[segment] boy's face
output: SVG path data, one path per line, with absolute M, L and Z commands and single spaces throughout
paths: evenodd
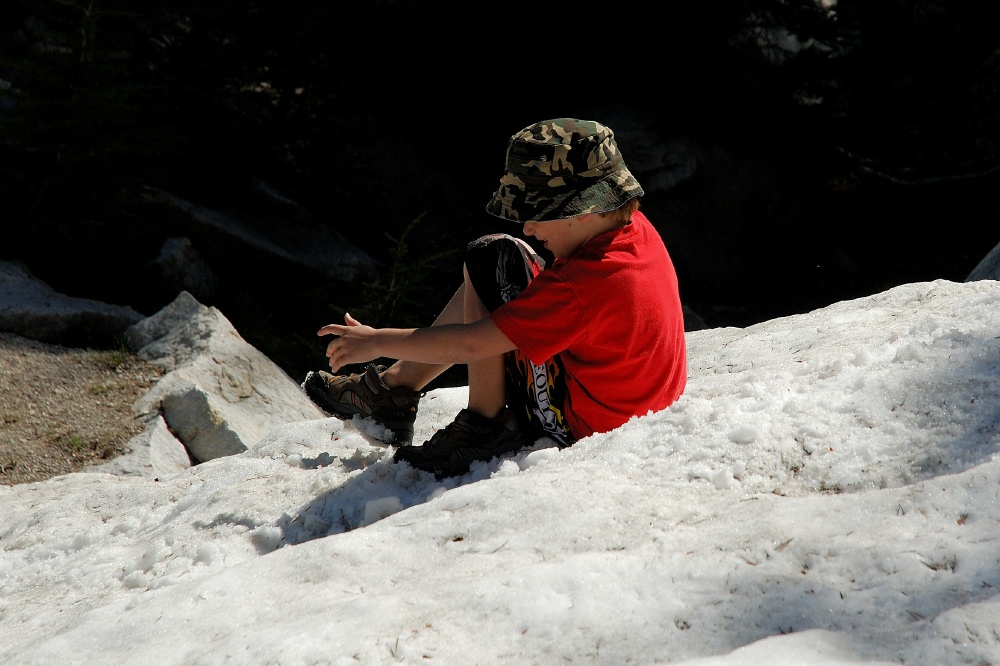
M 579 250 L 582 245 L 595 236 L 610 229 L 604 217 L 596 214 L 589 214 L 581 216 L 565 219 L 540 222 L 526 222 L 523 226 L 523 234 L 531 236 L 542 242 L 543 246 L 553 254 L 555 258 L 565 259 L 571 257 Z

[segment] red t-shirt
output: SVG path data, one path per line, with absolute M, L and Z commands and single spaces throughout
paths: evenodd
M 642 213 L 637 211 L 626 226 L 589 239 L 571 258 L 557 260 L 536 276 L 520 295 L 491 313 L 492 322 L 534 363 L 539 364 L 558 354 L 566 374 L 567 392 L 563 408 L 572 435 L 578 439 L 594 433 L 612 430 L 635 416 L 664 409 L 678 399 L 686 386 L 686 351 L 682 310 L 675 269 L 659 234 Z

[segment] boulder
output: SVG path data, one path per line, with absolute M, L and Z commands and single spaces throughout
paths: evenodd
M 218 277 L 212 269 L 202 258 L 187 237 L 172 237 L 165 241 L 158 256 L 150 265 L 164 285 L 174 293 L 186 291 L 203 301 L 213 299 L 218 295 L 220 282 Z
M 602 122 L 612 128 L 630 170 L 642 185 L 644 192 L 648 195 L 670 192 L 677 185 L 690 179 L 696 174 L 700 154 L 704 151 L 692 139 L 681 136 L 666 137 L 657 126 L 657 119 L 653 114 L 638 110 L 631 106 L 609 104 L 594 112 L 602 118 Z
M 249 262 L 264 260 L 305 268 L 336 279 L 349 282 L 361 276 L 375 276 L 380 266 L 375 259 L 352 244 L 342 235 L 325 227 L 288 217 L 269 218 L 263 211 L 256 218 L 248 213 L 238 214 L 204 207 L 167 192 L 146 188 L 143 193 L 147 202 L 181 214 L 193 236 L 202 245 L 223 248 L 225 253 L 245 258 Z
M 108 473 L 120 476 L 139 476 L 157 478 L 165 478 L 190 468 L 192 464 L 187 449 L 170 431 L 161 415 L 150 417 L 144 432 L 131 439 L 128 443 L 130 452 L 104 464 L 88 468 L 86 472 Z
M 155 314 L 131 326 L 127 332 L 128 345 L 141 357 L 163 368 L 167 373 L 133 408 L 138 417 L 160 413 L 173 435 L 183 443 L 195 463 L 240 453 L 250 448 L 274 428 L 285 423 L 327 418 L 283 370 L 241 337 L 229 321 L 215 308 L 203 306 L 189 292 L 181 292 L 173 302 Z
M 109 304 L 90 299 L 74 297 L 59 293 L 32 274 L 23 265 L 0 260 L 0 330 L 43 342 L 66 346 L 108 348 L 115 347 L 128 327 L 142 320 L 145 316 L 128 306 Z
M 969 282 L 981 280 L 996 280 L 1000 279 L 1000 244 L 998 244 L 986 255 L 966 278 L 964 282 Z

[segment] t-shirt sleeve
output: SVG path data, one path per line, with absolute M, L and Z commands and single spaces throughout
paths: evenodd
M 541 364 L 566 348 L 586 333 L 587 323 L 584 309 L 578 296 L 570 285 L 553 271 L 545 270 L 535 277 L 522 293 L 493 312 L 491 318 L 495 325 L 535 364 Z

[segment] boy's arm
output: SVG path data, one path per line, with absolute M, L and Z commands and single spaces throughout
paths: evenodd
M 514 349 L 515 345 L 495 325 L 489 317 L 469 324 L 446 324 L 414 329 L 376 329 L 362 324 L 347 314 L 345 318 L 346 325 L 327 325 L 320 329 L 316 335 L 337 335 L 328 345 L 326 353 L 333 373 L 345 365 L 365 362 L 381 357 L 435 364 L 446 363 L 470 363 L 501 354 Z

